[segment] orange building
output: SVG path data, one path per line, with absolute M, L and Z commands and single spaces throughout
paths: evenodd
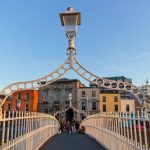
M 2 108 L 4 112 L 5 111 L 22 111 L 37 112 L 38 98 L 38 91 L 36 90 L 21 90 L 23 91 L 18 91 L 12 94 L 12 96 L 8 97 L 4 104 Z

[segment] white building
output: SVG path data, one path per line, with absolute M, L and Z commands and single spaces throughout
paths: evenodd
M 99 97 L 100 89 L 95 87 L 80 87 L 82 88 L 78 88 L 77 91 L 77 109 L 85 111 L 88 114 L 86 115 L 90 115 L 101 112 L 99 111 L 100 109 L 99 101 Z M 82 114 L 78 114 L 78 120 L 82 120 L 85 116 Z
M 133 112 L 134 114 L 135 110 L 135 104 L 134 99 L 121 99 L 121 112 Z
M 147 83 L 149 83 L 147 79 L 146 81 L 146 85 L 139 86 L 139 90 L 140 88 L 144 93 L 146 95 L 150 97 L 150 85 Z

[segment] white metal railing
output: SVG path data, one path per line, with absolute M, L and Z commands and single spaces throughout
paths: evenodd
M 57 133 L 58 133 L 59 127 L 59 123 L 53 116 L 46 114 L 37 113 L 33 112 L 7 112 L 9 113 L 4 112 L 2 119 L 0 119 L 0 141 L 1 141 L 0 145 L 0 149 L 5 150 L 36 150 L 40 148 L 49 138 Z
M 118 150 L 150 150 L 150 118 L 148 118 L 148 114 L 146 113 L 142 113 L 141 117 L 138 112 L 136 116 L 134 113 L 103 113 L 92 115 L 88 117 L 81 122 L 81 126 L 85 126 L 85 133 L 97 140 L 97 141 L 102 144 L 107 148 L 105 149 Z

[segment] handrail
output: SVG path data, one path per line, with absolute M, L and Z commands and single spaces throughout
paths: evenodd
M 52 116 L 51 115 L 38 113 L 32 112 L 8 112 L 7 114 L 5 111 L 1 119 L 0 120 L 0 124 L 2 129 L 1 140 L 0 149 L 4 150 L 15 149 L 19 150 L 26 149 L 33 149 L 35 150 L 40 148 L 49 138 L 58 133 L 59 129 L 60 126 L 58 121 Z
M 101 113 L 89 116 L 86 118 L 81 122 L 81 126 L 85 126 L 85 133 L 91 136 L 96 139 L 99 143 L 103 144 L 107 149 L 116 150 L 120 150 L 120 149 L 124 150 L 128 149 L 133 150 L 150 150 L 150 141 L 148 141 L 149 136 L 147 133 L 147 123 L 149 123 L 150 125 L 150 118 L 148 118 L 148 114 L 144 112 L 143 112 L 140 117 L 139 112 L 138 112 L 136 116 L 135 113 Z

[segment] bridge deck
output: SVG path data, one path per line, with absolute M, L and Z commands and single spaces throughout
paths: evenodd
M 77 134 L 71 135 L 73 134 L 61 133 L 63 134 L 59 134 L 54 136 L 47 141 L 40 149 L 41 150 L 105 150 L 105 148 L 104 148 L 93 139 L 85 135 L 81 134 Z

